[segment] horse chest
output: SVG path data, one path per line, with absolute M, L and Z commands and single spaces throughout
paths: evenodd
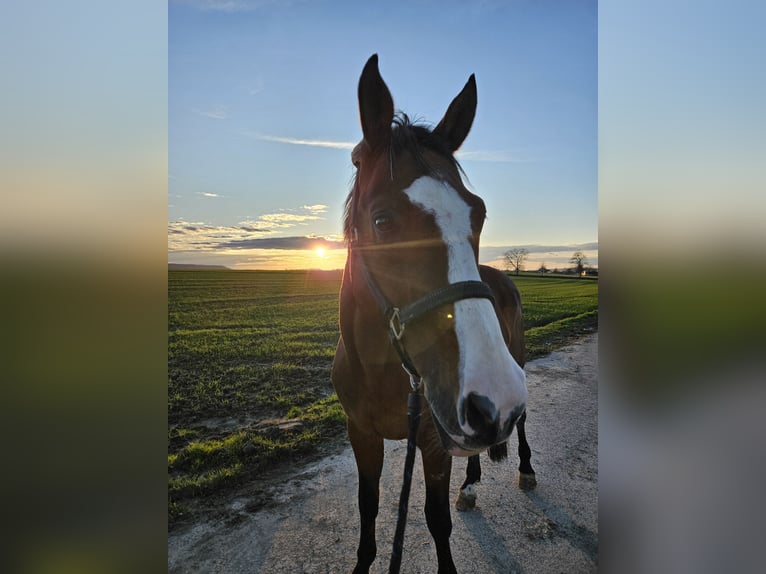
M 364 428 L 372 430 L 381 437 L 388 439 L 404 439 L 407 435 L 407 393 L 389 388 L 382 384 L 365 384 L 365 391 L 360 397 L 360 402 L 358 412 L 359 424 Z

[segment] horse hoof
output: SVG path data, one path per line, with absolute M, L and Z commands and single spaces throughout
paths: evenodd
M 469 485 L 462 489 L 461 489 L 455 503 L 455 506 L 457 510 L 462 512 L 472 510 L 476 505 L 476 493 L 473 485 Z
M 523 490 L 531 490 L 535 488 L 537 484 L 536 479 L 534 473 L 523 473 L 519 472 L 518 474 L 517 481 L 518 487 Z

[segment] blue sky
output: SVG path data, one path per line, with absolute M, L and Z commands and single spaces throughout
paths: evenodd
M 369 55 L 379 53 L 381 72 L 393 95 L 396 108 L 434 125 L 472 72 L 476 74 L 479 102 L 474 126 L 458 156 L 473 188 L 487 203 L 488 218 L 482 238 L 481 262 L 493 262 L 507 248 L 524 245 L 531 251 L 527 268 L 565 266 L 574 249 L 583 249 L 593 265 L 598 262 L 597 139 L 597 4 L 584 1 L 558 2 L 442 2 L 430 1 L 371 3 L 324 1 L 170 0 L 168 16 L 168 178 L 169 260 L 250 268 L 341 267 L 345 253 L 340 243 L 342 207 L 353 174 L 349 149 L 361 138 L 356 97 L 357 80 Z M 326 238 L 324 243 L 299 238 Z

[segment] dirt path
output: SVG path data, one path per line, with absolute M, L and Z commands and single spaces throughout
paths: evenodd
M 596 571 L 598 562 L 597 409 L 597 333 L 575 344 L 527 364 L 529 395 L 527 431 L 538 482 L 537 490 L 525 493 L 513 485 L 518 459 L 515 455 L 496 465 L 482 455 L 482 474 L 476 509 L 463 513 L 453 510 L 452 552 L 459 573 L 579 573 Z M 223 519 L 198 523 L 170 534 L 168 544 L 168 568 L 170 573 L 214 572 L 219 573 L 323 573 L 350 572 L 354 566 L 358 529 L 356 498 L 356 472 L 351 449 L 295 471 L 292 476 L 266 493 L 271 499 L 256 513 L 248 510 L 265 504 L 248 497 L 231 499 Z M 378 556 L 370 571 L 387 572 L 406 445 L 405 441 L 387 441 L 381 488 L 380 512 L 377 520 Z M 413 482 L 401 573 L 436 572 L 435 550 L 423 514 L 424 494 L 422 468 L 418 455 Z M 456 494 L 464 477 L 465 460 L 454 459 L 451 490 Z M 512 438 L 509 448 L 514 454 L 517 443 Z

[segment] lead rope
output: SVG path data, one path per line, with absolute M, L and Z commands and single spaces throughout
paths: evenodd
M 411 372 L 403 365 L 410 378 L 411 391 L 408 396 L 408 437 L 402 488 L 399 502 L 397 523 L 394 538 L 389 570 L 389 574 L 399 574 L 403 551 L 403 541 L 408 509 L 408 505 L 416 447 L 416 440 L 421 414 L 421 396 L 419 392 L 422 380 L 420 376 Z

